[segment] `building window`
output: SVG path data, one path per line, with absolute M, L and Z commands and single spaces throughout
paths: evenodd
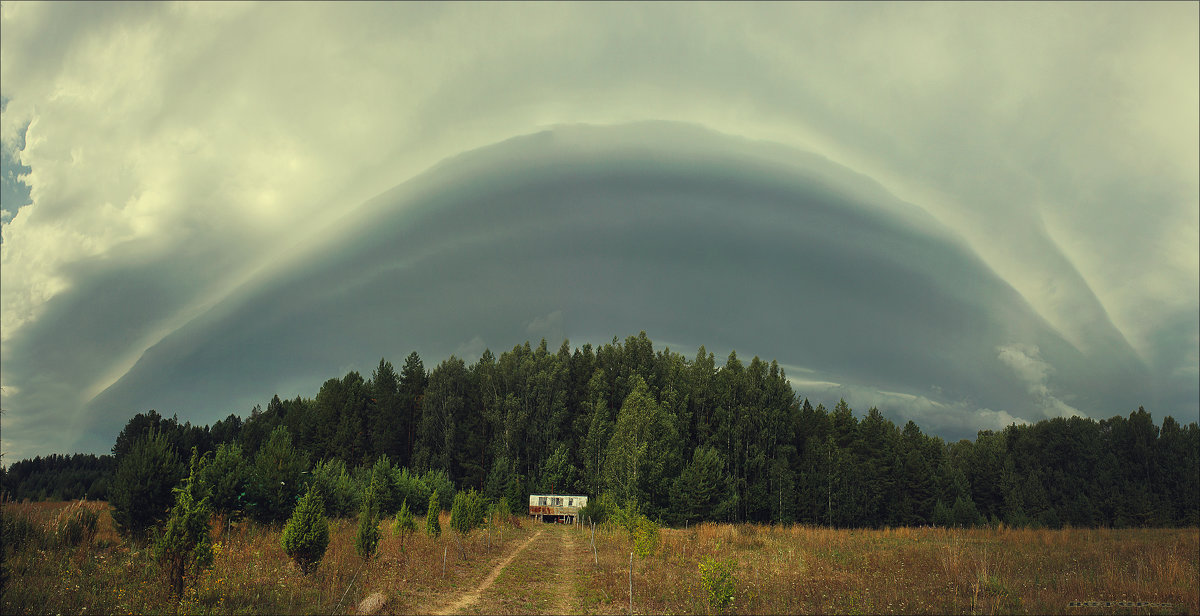
M 539 505 L 542 506 L 547 506 L 547 498 L 545 497 L 539 497 Z
M 574 502 L 573 498 L 568 500 L 568 506 L 570 507 L 574 507 Z

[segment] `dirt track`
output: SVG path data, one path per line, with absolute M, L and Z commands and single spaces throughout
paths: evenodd
M 563 526 L 550 526 L 540 530 L 516 548 L 503 560 L 472 590 L 465 592 L 430 612 L 437 614 L 469 614 L 492 613 L 519 614 L 564 614 L 579 613 L 581 608 L 576 587 L 582 560 L 582 546 L 576 529 Z

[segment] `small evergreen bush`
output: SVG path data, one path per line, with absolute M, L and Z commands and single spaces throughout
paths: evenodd
M 392 527 L 393 534 L 400 537 L 402 548 L 406 538 L 416 532 L 416 526 L 414 518 L 407 505 L 407 500 L 402 501 L 400 509 L 395 517 Z
M 438 519 L 440 508 L 438 499 L 439 495 L 436 489 L 431 494 L 426 514 L 425 525 L 425 531 L 428 536 L 435 538 L 439 537 L 441 533 L 440 523 Z
M 379 540 L 379 533 L 376 512 L 377 506 L 375 492 L 368 490 L 359 513 L 359 520 L 355 543 L 357 553 L 365 560 L 369 560 L 375 553 Z
M 306 575 L 314 569 L 324 555 L 329 543 L 329 526 L 324 514 L 324 507 L 318 490 L 311 486 L 297 505 L 283 530 L 281 542 L 286 553 L 300 568 Z

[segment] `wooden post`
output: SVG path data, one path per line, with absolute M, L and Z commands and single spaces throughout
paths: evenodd
M 443 568 L 442 577 L 444 578 L 446 570 L 446 557 L 448 549 L 448 547 L 444 547 L 443 564 Z
M 630 555 L 629 578 L 629 589 L 630 615 L 633 616 L 633 606 L 632 583 L 633 554 L 631 551 Z

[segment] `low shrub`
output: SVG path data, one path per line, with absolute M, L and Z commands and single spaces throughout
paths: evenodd
M 710 556 L 704 558 L 698 565 L 702 585 L 705 590 L 708 606 L 713 611 L 720 614 L 724 614 L 731 609 L 735 601 L 736 581 L 734 574 L 735 565 L 732 559 L 717 559 Z

